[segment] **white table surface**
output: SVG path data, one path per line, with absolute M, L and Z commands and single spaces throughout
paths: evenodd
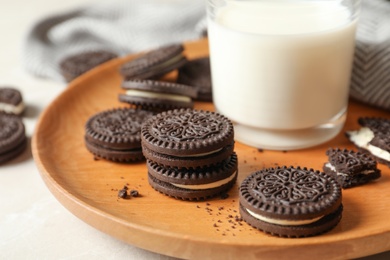
M 140 249 L 122 242 L 91 227 L 73 215 L 59 203 L 49 191 L 42 180 L 33 160 L 30 149 L 16 159 L 0 166 L 0 259 L 163 259 L 175 259 Z M 67 87 L 64 83 L 34 77 L 24 71 L 21 62 L 21 46 L 23 39 L 33 22 L 43 17 L 78 7 L 93 2 L 92 0 L 68 0 L 64 1 L 36 0 L 31 1 L 19 0 L 0 0 L 0 33 L 1 37 L 0 52 L 0 86 L 12 86 L 17 88 L 21 91 L 28 108 L 23 118 L 26 128 L 27 136 L 31 138 L 35 125 L 40 114 L 50 102 Z M 390 252 L 379 254 L 363 259 L 390 259 Z

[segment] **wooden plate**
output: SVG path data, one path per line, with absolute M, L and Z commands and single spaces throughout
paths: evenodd
M 128 243 L 149 250 L 174 257 L 189 258 L 227 259 L 288 258 L 298 254 L 300 259 L 321 258 L 354 258 L 390 250 L 390 169 L 380 164 L 382 176 L 378 181 L 362 186 L 343 191 L 344 212 L 341 223 L 331 231 L 320 236 L 300 239 L 288 239 L 269 236 L 237 220 L 238 212 L 238 183 L 234 186 L 226 199 L 216 198 L 209 201 L 197 202 L 180 201 L 163 195 L 152 189 L 147 182 L 145 163 L 129 164 L 118 164 L 103 160 L 96 160 L 85 148 L 83 139 L 85 122 L 91 115 L 103 110 L 124 105 L 116 99 L 120 90 L 121 77 L 118 71 L 119 65 L 135 56 L 108 62 L 75 80 L 44 112 L 41 116 L 33 138 L 33 154 L 44 181 L 56 198 L 70 211 L 85 222 L 102 231 Z M 297 151 L 281 152 L 255 149 L 236 142 L 236 149 L 239 159 L 239 183 L 249 174 L 258 169 L 280 165 L 304 166 L 320 170 L 326 159 L 325 151 L 329 147 L 354 148 L 342 133 L 332 141 L 315 148 Z M 349 111 L 345 130 L 358 129 L 357 119 L 360 116 L 378 116 L 389 117 L 388 113 L 350 101 Z M 189 58 L 204 56 L 208 54 L 207 40 L 186 44 L 186 53 Z M 125 185 L 132 189 L 137 189 L 142 196 L 125 200 L 117 198 L 118 191 Z M 213 110 L 212 103 L 197 103 L 196 108 Z

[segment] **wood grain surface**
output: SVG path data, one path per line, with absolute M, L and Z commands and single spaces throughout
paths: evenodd
M 390 250 L 390 169 L 379 164 L 383 176 L 375 182 L 343 191 L 344 210 L 342 219 L 338 226 L 328 233 L 311 238 L 291 239 L 272 237 L 250 227 L 244 222 L 237 221 L 238 214 L 238 184 L 251 172 L 267 167 L 289 165 L 320 169 L 327 158 L 325 152 L 328 147 L 354 148 L 344 135 L 344 131 L 358 128 L 357 120 L 358 116 L 381 116 L 389 118 L 390 113 L 350 101 L 347 122 L 343 132 L 330 142 L 310 149 L 284 152 L 280 151 L 259 150 L 236 142 L 235 150 L 239 159 L 239 175 L 237 183 L 232 189 L 226 199 L 216 198 L 206 201 L 195 202 L 181 201 L 162 195 L 151 188 L 147 181 L 147 172 L 144 162 L 133 164 L 122 164 L 96 159 L 85 149 L 83 138 L 85 121 L 93 114 L 110 108 L 124 106 L 117 100 L 120 92 L 121 77 L 118 71 L 120 64 L 136 56 L 131 56 L 114 60 L 102 65 L 74 80 L 64 92 L 48 106 L 41 116 L 33 137 L 32 147 L 34 159 L 47 186 L 57 199 L 72 213 L 93 227 L 128 243 L 149 250 L 174 257 L 197 259 L 266 259 L 270 258 L 287 259 L 297 256 L 301 259 L 342 259 L 359 257 Z M 190 59 L 197 57 L 208 55 L 207 40 L 185 44 L 186 54 Z M 140 192 L 140 197 L 128 199 L 117 199 L 118 190 L 125 185 Z M 212 103 L 196 103 L 196 108 L 213 110 Z M 167 79 L 175 77 L 174 72 Z

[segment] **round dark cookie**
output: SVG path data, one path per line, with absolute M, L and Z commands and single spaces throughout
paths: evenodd
M 118 56 L 114 53 L 103 50 L 96 50 L 94 51 L 86 51 L 68 56 L 61 60 L 59 66 L 62 74 L 66 81 L 69 82 L 88 71 L 97 66 L 103 63 L 113 59 Z
M 85 126 L 85 141 L 87 149 L 95 155 L 109 160 L 123 162 L 134 161 L 138 161 L 144 158 L 142 152 L 140 134 L 141 126 L 143 122 L 153 115 L 152 112 L 141 110 L 137 110 L 130 108 L 117 108 L 104 111 L 96 114 L 89 118 Z
M 0 112 L 0 164 L 14 158 L 25 150 L 27 143 L 27 139 L 25 133 L 25 128 L 22 119 L 16 115 L 4 113 Z
M 160 112 L 167 110 L 178 108 L 192 108 L 194 104 L 192 100 L 197 94 L 196 90 L 189 86 L 175 83 L 151 80 L 142 80 L 135 79 L 131 80 L 124 80 L 121 87 L 127 91 L 123 94 L 119 94 L 119 101 L 128 103 L 138 108 Z
M 196 59 L 190 61 L 178 70 L 178 75 L 177 82 L 181 84 L 185 84 L 193 87 L 197 90 L 198 94 L 196 100 L 212 102 L 212 85 L 211 78 L 210 61 L 209 57 L 204 57 Z
M 187 59 L 183 55 L 184 48 L 182 44 L 172 44 L 151 50 L 128 62 L 122 65 L 120 72 L 125 79 L 156 79 L 160 77 L 169 72 L 179 68 L 187 63 Z
M 149 160 L 147 162 L 149 183 L 154 189 L 164 194 L 178 199 L 189 200 L 201 200 L 213 197 L 229 190 L 234 184 L 237 178 L 237 157 L 234 152 L 225 163 L 220 165 L 217 167 L 207 167 L 200 169 L 192 170 L 165 167 L 161 166 L 154 162 Z M 214 187 L 204 187 L 204 185 L 211 185 Z
M 214 112 L 190 109 L 175 109 L 158 114 L 144 123 L 141 132 L 142 146 L 148 149 L 158 153 L 180 157 L 195 156 L 205 156 L 216 152 L 231 144 L 234 140 L 234 130 L 231 121 L 219 113 Z
M 241 183 L 239 191 L 239 198 L 242 217 L 246 221 L 251 225 L 267 233 L 284 237 L 303 237 L 316 235 L 324 232 L 332 228 L 338 223 L 341 218 L 342 204 L 341 205 L 342 195 L 341 188 L 337 181 L 331 175 L 310 169 L 297 167 L 281 167 L 264 169 L 251 174 Z M 300 222 L 309 220 L 311 223 Z M 291 224 L 295 221 L 296 225 Z
M 23 112 L 24 108 L 23 100 L 22 95 L 20 91 L 14 88 L 10 87 L 0 87 L 0 103 L 1 103 L 7 106 L 2 107 L 0 104 L 0 112 L 3 112 L 16 114 L 20 114 Z
M 233 153 L 234 147 L 234 142 L 230 145 L 226 146 L 219 151 L 206 156 L 182 157 L 173 156 L 157 153 L 149 149 L 144 146 L 142 147 L 143 153 L 146 159 L 152 160 L 158 164 L 163 165 L 167 167 L 186 168 L 195 168 L 206 167 L 219 164 L 228 158 Z

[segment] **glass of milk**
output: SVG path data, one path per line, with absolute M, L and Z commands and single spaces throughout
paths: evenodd
M 288 150 L 306 148 L 326 142 L 336 136 L 341 130 L 345 122 L 348 102 L 349 87 L 355 39 L 356 23 L 360 4 L 359 0 L 208 0 L 207 6 L 208 20 L 208 31 L 213 89 L 213 100 L 216 110 L 233 121 L 235 128 L 235 140 L 259 148 L 278 150 Z

